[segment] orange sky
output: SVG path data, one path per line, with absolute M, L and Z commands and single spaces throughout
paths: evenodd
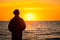
M 21 14 L 20 13 L 20 17 L 21 17 L 26 21 L 60 21 L 60 0 L 21 0 L 23 1 L 19 0 L 8 0 L 10 1 L 6 0 L 0 0 L 0 21 L 8 21 L 12 18 L 13 18 L 14 15 L 13 14 L 14 9 L 17 9 L 15 8 L 19 9 Z

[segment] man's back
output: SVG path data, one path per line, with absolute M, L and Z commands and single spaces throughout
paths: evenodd
M 22 18 L 16 17 L 15 17 L 10 21 L 9 28 L 9 29 L 12 33 L 12 31 L 16 32 L 19 31 L 23 31 L 26 27 L 26 26 Z
M 19 10 L 15 10 L 14 13 L 15 17 L 11 20 L 8 26 L 9 31 L 12 33 L 12 40 L 22 40 L 22 32 L 26 27 L 26 26 L 23 19 L 19 17 Z

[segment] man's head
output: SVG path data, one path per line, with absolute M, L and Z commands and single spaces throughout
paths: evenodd
M 15 16 L 18 16 L 19 14 L 19 10 L 17 9 L 15 9 L 14 12 L 13 12 Z

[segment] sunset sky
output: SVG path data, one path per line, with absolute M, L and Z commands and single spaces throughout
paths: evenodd
M 22 18 L 26 21 L 60 21 L 60 0 L 0 0 L 0 21 L 8 21 L 12 18 L 14 17 L 13 12 L 15 9 L 19 9 L 20 13 L 21 13 L 20 16 Z

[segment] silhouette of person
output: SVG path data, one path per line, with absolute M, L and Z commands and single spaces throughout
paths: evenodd
M 13 11 L 15 12 L 13 12 L 15 16 L 13 17 L 15 18 L 12 18 L 8 26 L 9 31 L 12 33 L 12 40 L 22 40 L 22 30 L 23 32 L 26 27 L 25 23 L 23 19 L 19 17 L 19 10 L 17 9 L 15 10 Z

